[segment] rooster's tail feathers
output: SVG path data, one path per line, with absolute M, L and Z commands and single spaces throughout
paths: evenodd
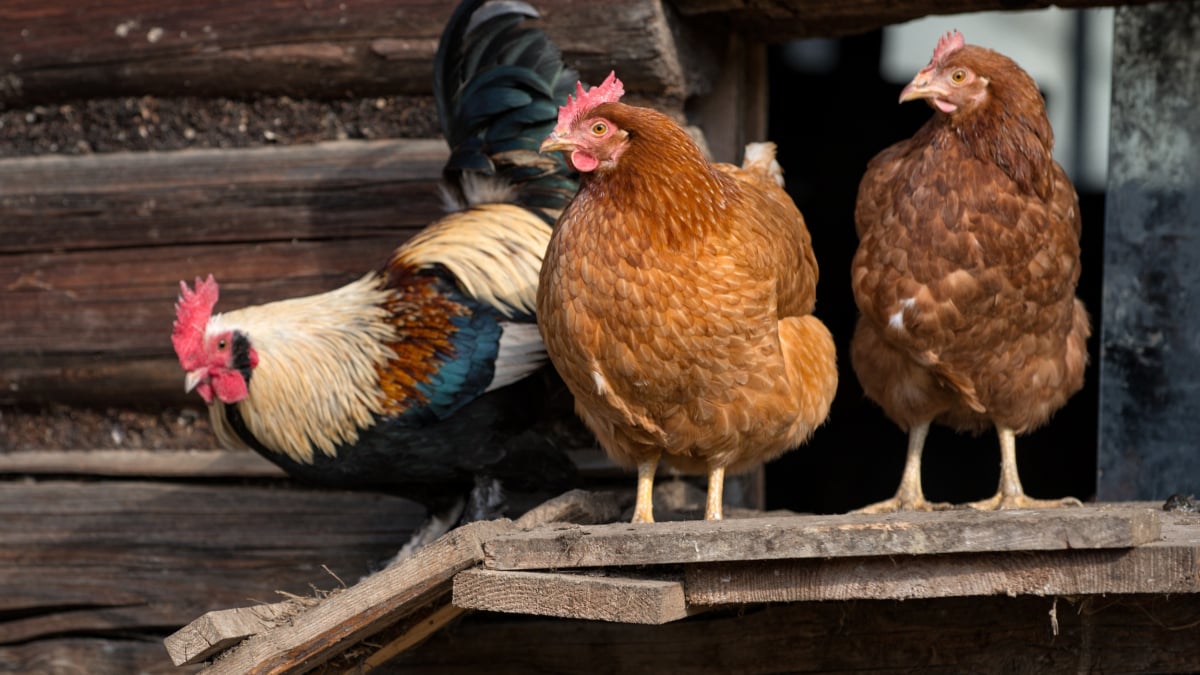
M 541 156 L 537 147 L 553 127 L 558 111 L 578 76 L 564 65 L 560 51 L 541 30 L 521 25 L 525 20 L 539 15 L 528 3 L 506 0 L 484 4 L 484 0 L 465 0 L 455 11 L 444 32 L 435 57 L 434 86 L 438 115 L 452 154 L 444 169 L 450 204 L 460 209 L 502 198 L 541 211 L 540 215 L 549 223 L 577 189 L 576 178 L 559 153 Z M 470 183 L 463 178 L 471 173 L 492 176 L 514 188 L 511 193 L 476 189 L 496 181 Z

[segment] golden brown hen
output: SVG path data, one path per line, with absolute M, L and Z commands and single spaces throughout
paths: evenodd
M 867 396 L 879 404 L 890 419 L 909 432 L 908 457 L 897 496 L 864 509 L 871 512 L 938 508 L 924 499 L 920 476 L 921 451 L 931 421 L 976 434 L 994 425 L 1001 440 L 1001 479 L 996 496 L 970 506 L 990 509 L 1056 505 L 1077 500 L 1045 501 L 1025 497 L 1017 472 L 1014 437 L 1042 425 L 1082 386 L 1090 331 L 1087 313 L 1074 293 L 1080 270 L 1080 217 L 1075 189 L 1051 154 L 1053 136 L 1040 93 L 1031 77 L 1009 58 L 988 49 L 966 44 L 956 31 L 940 39 L 931 61 L 902 91 L 901 102 L 924 98 L 937 112 L 913 137 L 881 152 L 870 163 L 860 185 L 855 216 L 860 243 L 852 267 L 852 286 L 861 313 L 851 345 L 851 362 Z
M 616 102 L 624 91 L 612 74 L 604 84 L 568 102 L 541 150 L 561 150 L 581 173 L 580 190 L 557 222 L 538 283 L 538 318 L 549 355 L 576 398 L 577 411 L 615 462 L 638 467 L 638 488 L 634 522 L 653 522 L 651 495 L 654 473 L 660 460 L 685 472 L 708 473 L 707 519 L 721 519 L 724 473 L 751 468 L 802 443 L 826 417 L 836 389 L 835 349 L 827 328 L 813 316 L 818 269 L 802 216 L 784 190 L 772 144 L 748 147 L 745 168 L 710 163 L 683 129 L 661 113 Z

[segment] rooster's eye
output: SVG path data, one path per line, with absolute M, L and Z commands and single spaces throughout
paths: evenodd
M 596 122 L 591 126 L 591 131 L 594 135 L 599 136 L 604 135 L 607 131 L 607 125 L 603 122 Z
M 223 339 L 218 342 L 218 348 L 219 350 L 223 350 L 225 349 L 227 344 L 226 340 Z
M 967 79 L 967 75 L 965 70 L 957 70 L 952 73 L 951 77 L 952 81 L 956 84 L 961 84 Z

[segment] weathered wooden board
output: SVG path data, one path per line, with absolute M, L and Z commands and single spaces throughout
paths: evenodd
M 424 515 L 422 508 L 408 501 L 375 494 L 338 492 L 279 487 L 185 485 L 120 481 L 0 481 L 0 644 L 11 644 L 56 635 L 156 632 L 166 627 L 183 625 L 210 610 L 278 600 L 277 591 L 310 595 L 313 585 L 327 589 L 353 582 L 398 550 Z
M 1200 145 L 1200 49 L 1200 2 L 1120 8 L 1114 19 L 1113 90 L 1109 167 L 1104 228 L 1103 327 L 1098 351 L 1101 364 L 1097 495 L 1103 499 L 1164 499 L 1173 494 L 1200 494 L 1200 455 L 1193 442 L 1200 430 L 1200 345 L 1195 338 L 1200 318 L 1197 288 L 1200 276 L 1200 154 L 1190 150 Z
M 0 233 L 0 251 L 6 255 L 118 249 L 133 246 L 158 246 L 326 239 L 388 235 L 422 227 L 442 212 L 437 185 L 449 152 L 443 139 L 392 139 L 368 141 L 352 140 L 240 149 L 201 149 L 166 152 L 129 152 L 76 156 L 45 156 L 0 159 L 0 207 L 5 221 Z M 0 289 L 38 288 L 38 279 L 22 278 L 29 270 L 9 270 Z
M 752 602 L 824 601 L 858 599 L 898 599 L 1002 595 L 1075 596 L 1093 594 L 1200 594 L 1200 516 L 1193 514 L 1164 514 L 1163 540 L 1129 549 L 1030 551 L 1015 555 L 1008 553 L 974 553 L 905 557 L 837 558 L 818 560 L 760 561 L 753 563 L 724 563 L 686 568 L 685 577 L 688 603 L 703 605 Z
M 352 3 L 323 0 L 301 4 L 279 3 L 232 4 L 218 0 L 146 3 L 135 0 L 117 0 L 83 10 L 68 0 L 11 0 L 0 9 L 0 100 L 6 103 L 127 94 L 243 96 L 269 94 L 331 97 L 430 92 L 433 58 L 439 36 L 456 3 L 413 0 L 368 0 Z M 540 24 L 564 52 L 567 61 L 596 82 L 615 67 L 630 91 L 683 98 L 704 81 L 695 64 L 684 63 L 674 41 L 677 30 L 661 0 L 621 0 L 599 4 L 574 0 L 545 0 L 534 3 L 544 16 Z
M 1071 674 L 1085 672 L 1194 673 L 1200 665 L 1199 625 L 1200 595 L 1098 597 L 1073 602 L 1063 598 L 962 598 L 933 600 L 823 602 L 739 607 L 726 612 L 716 611 L 657 627 L 476 613 L 397 658 L 384 673 L 461 674 L 478 672 L 481 666 L 496 674 L 581 673 L 636 675 L 698 675 L 716 672 L 752 675 L 775 673 L 977 673 L 983 675 L 1015 673 Z
M 619 565 L 695 563 L 798 558 L 816 558 L 1130 547 L 1158 540 L 1160 532 L 1159 513 L 1144 505 L 1132 508 L 1096 507 L 1045 510 L 985 512 L 969 510 L 929 513 L 898 513 L 880 517 L 857 514 L 833 516 L 789 516 L 725 520 L 565 527 L 499 537 L 485 544 L 485 565 L 491 569 L 557 569 Z
M 204 670 L 207 675 L 284 672 L 302 672 L 321 664 L 361 640 L 381 630 L 445 592 L 455 574 L 477 564 L 482 558 L 482 542 L 515 527 L 510 520 L 471 523 L 456 529 L 434 542 L 420 549 L 411 557 L 379 572 L 338 594 L 335 602 L 324 602 L 308 610 L 291 626 L 278 628 L 252 637 Z
M 810 37 L 832 37 L 863 32 L 931 15 L 943 15 L 982 11 L 1039 9 L 1051 6 L 1066 7 L 1091 7 L 1141 3 L 1149 0 L 1135 0 L 1128 2 L 1113 0 L 996 0 L 848 0 L 673 0 L 673 4 L 685 18 L 717 18 L 758 39 L 772 41 Z
M 68 475 L 116 477 L 207 479 L 218 478 L 283 478 L 287 475 L 277 466 L 256 453 L 247 451 L 203 450 L 169 451 L 151 450 L 87 450 L 57 451 L 45 450 L 0 453 L 0 474 L 21 475 L 64 476 Z
M 127 636 L 104 639 L 97 637 L 78 637 L 56 638 L 11 645 L 0 645 L 0 672 L 13 674 L 62 675 L 86 674 L 92 675 L 189 675 L 198 671 L 196 666 L 176 667 L 167 657 L 161 643 L 153 636 L 143 637 Z
M 453 601 L 456 606 L 472 609 L 640 624 L 660 624 L 684 618 L 690 614 L 681 580 L 620 576 L 485 570 L 480 569 L 461 572 L 454 578 Z
M 176 631 L 163 640 L 164 647 L 176 665 L 184 665 L 200 663 L 254 635 L 265 632 L 285 623 L 301 611 L 302 607 L 293 600 L 274 603 L 210 611 L 190 623 L 182 630 Z
M 362 612 L 363 594 L 374 594 L 371 603 L 393 606 L 390 612 L 394 620 L 413 614 L 398 624 L 393 620 L 379 638 L 372 638 L 372 647 L 354 647 L 353 641 L 340 644 L 329 642 L 318 647 L 325 652 L 342 653 L 340 659 L 363 664 L 380 663 L 423 639 L 463 611 L 450 603 L 451 581 L 455 570 L 461 569 L 467 559 L 477 562 L 482 553 L 478 546 L 464 544 L 462 539 L 518 530 L 555 522 L 601 522 L 618 514 L 627 497 L 611 493 L 595 493 L 573 490 L 542 503 L 515 521 L 466 527 L 466 531 L 440 540 L 420 554 L 380 573 L 382 580 L 372 577 L 365 582 L 367 590 L 346 595 L 338 594 L 324 599 L 322 612 L 299 617 L 295 601 L 208 612 L 166 638 L 164 643 L 175 664 L 189 664 L 205 660 L 251 636 L 272 631 L 281 624 L 280 615 L 286 613 L 289 625 L 314 622 L 329 626 L 340 620 L 356 620 Z M 350 647 L 368 654 L 357 661 L 345 654 Z M 681 587 L 677 595 L 680 607 L 683 603 Z M 298 627 L 286 629 L 289 634 L 303 630 Z M 262 638 L 272 643 L 280 641 L 278 637 Z

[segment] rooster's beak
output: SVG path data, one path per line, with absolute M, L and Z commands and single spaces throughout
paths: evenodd
M 204 379 L 207 374 L 207 369 L 201 368 L 187 372 L 185 379 L 185 392 L 190 392 Z
M 552 131 L 541 144 L 538 151 L 543 154 L 554 151 L 559 151 L 571 149 L 575 147 L 573 143 L 568 140 L 560 138 L 556 132 Z

